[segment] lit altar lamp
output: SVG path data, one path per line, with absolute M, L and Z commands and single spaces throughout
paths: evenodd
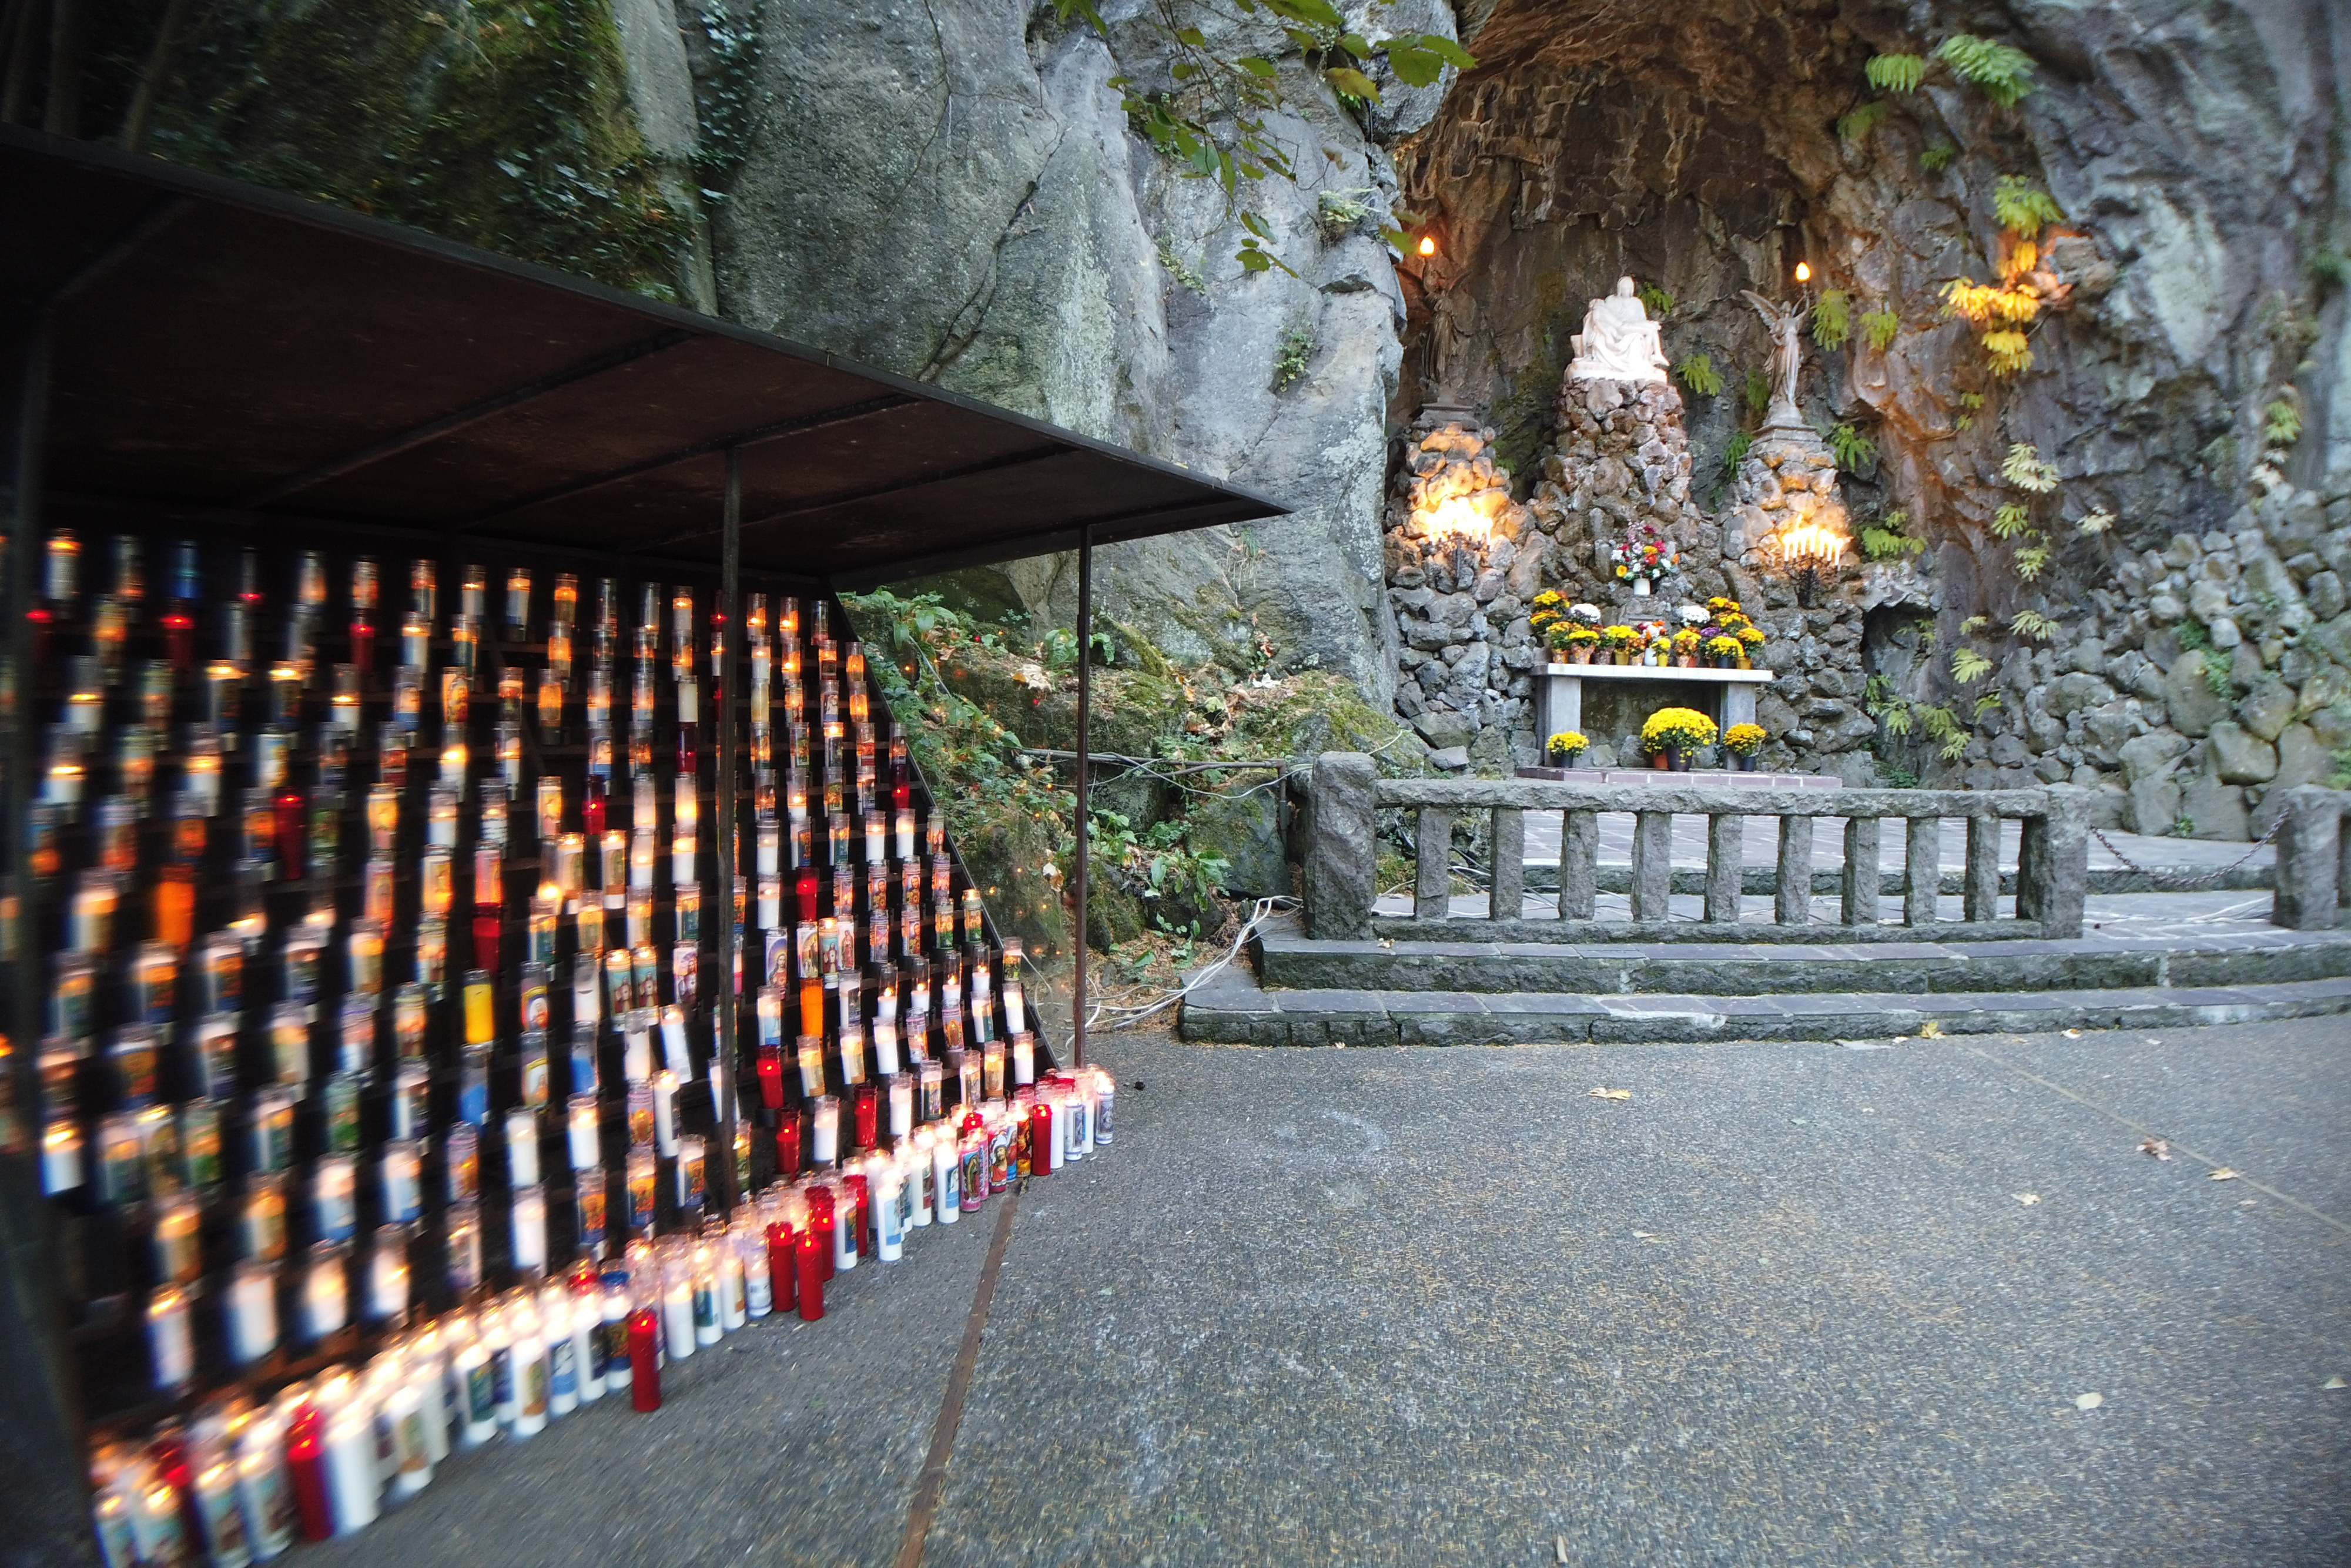
M 414 976 L 417 983 L 426 988 L 429 996 L 441 996 L 447 971 L 447 936 L 445 917 L 427 915 L 419 920 L 416 929 Z
M 600 865 L 602 903 L 609 915 L 621 913 L 625 910 L 629 860 L 629 837 L 618 829 L 603 832 L 600 841 Z
M 675 798 L 672 852 L 672 882 L 680 890 L 695 880 L 696 830 L 698 825 L 698 798 L 689 789 L 681 789 Z
M 982 940 L 985 936 L 985 919 L 981 895 L 977 889 L 967 887 L 961 894 L 963 939 L 967 944 Z
M 420 1149 L 413 1135 L 388 1140 L 381 1147 L 379 1159 L 379 1179 L 384 1214 L 389 1221 L 402 1225 L 413 1223 L 422 1214 Z
M 430 663 L 431 622 L 426 617 L 413 612 L 403 616 L 401 629 L 402 667 L 422 672 Z
M 505 797 L 510 800 L 519 793 L 522 782 L 523 757 L 520 726 L 517 723 L 502 720 L 496 727 L 495 747 L 502 775 Z
M 314 1344 L 340 1332 L 348 1321 L 348 1289 L 343 1250 L 335 1242 L 321 1239 L 312 1245 L 306 1258 L 300 1300 L 304 1337 Z
M 690 588 L 681 587 L 674 591 L 671 602 L 671 632 L 673 664 L 675 678 L 681 682 L 689 681 L 694 674 L 695 643 L 694 595 Z
M 1017 1035 L 1028 1029 L 1022 967 L 1025 961 L 1025 946 L 1022 938 L 1007 936 L 1002 945 L 1002 994 L 1007 1030 Z M 1024 1084 L 1031 1081 L 1024 1076 L 1017 1081 Z
M 654 1223 L 657 1169 L 656 1159 L 649 1142 L 642 1145 L 633 1143 L 626 1157 L 624 1174 L 630 1230 L 641 1235 L 649 1234 Z

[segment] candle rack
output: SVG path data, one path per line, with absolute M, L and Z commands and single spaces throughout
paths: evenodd
M 370 1354 L 416 1317 L 456 1309 L 641 1235 L 632 1170 L 652 1153 L 650 1233 L 691 1235 L 822 1141 L 810 1120 L 820 1095 L 838 1105 L 837 1155 L 1007 1084 L 1002 1053 L 1034 1016 L 1006 995 L 1007 954 L 875 689 L 841 602 L 800 582 L 745 575 L 742 633 L 725 622 L 715 572 L 556 550 L 417 550 L 413 538 L 348 529 L 324 552 L 238 528 L 156 528 L 104 515 L 56 529 L 36 583 L 46 649 L 26 693 L 40 758 L 27 827 L 35 878 L 24 908 L 43 983 L 26 1121 L 41 1155 L 57 1310 L 89 1443 L 133 1433 L 225 1393 L 270 1391 Z M 735 758 L 736 889 L 722 879 L 721 751 Z M 741 912 L 739 993 L 727 981 L 729 905 Z M 1055 1065 L 1043 1041 L 1022 1041 L 1036 1076 Z

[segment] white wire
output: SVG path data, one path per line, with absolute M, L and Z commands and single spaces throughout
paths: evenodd
M 1225 956 L 1197 972 L 1183 986 L 1147 1006 L 1112 1008 L 1099 1001 L 1089 1012 L 1088 1026 L 1091 1030 L 1105 1010 L 1124 1015 L 1108 1026 L 1113 1030 L 1127 1029 L 1180 1001 L 1230 964 L 1252 934 L 1278 909 L 1299 907 L 1299 900 L 1286 896 L 1272 896 L 1256 900 L 1251 915 L 1241 925 Z

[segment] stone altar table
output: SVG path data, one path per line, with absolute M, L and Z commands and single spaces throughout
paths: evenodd
M 1717 721 L 1725 732 L 1732 724 L 1755 722 L 1758 687 L 1775 679 L 1772 671 L 1664 666 L 1556 664 L 1541 665 L 1538 681 L 1538 740 L 1556 733 L 1582 728 L 1583 685 L 1586 680 L 1716 685 L 1719 688 Z

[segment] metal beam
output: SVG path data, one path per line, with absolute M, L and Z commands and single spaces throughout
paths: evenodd
M 1072 980 L 1072 1063 L 1080 1069 L 1085 1065 L 1088 963 L 1088 831 L 1090 752 L 1091 627 L 1092 591 L 1092 528 L 1088 525 L 1081 529 L 1079 550 L 1079 582 L 1077 624 L 1079 662 L 1076 734 L 1075 868 L 1076 935 Z
M 723 1155 L 722 1212 L 730 1211 L 741 1196 L 736 1189 L 735 1151 L 739 1097 L 738 1010 L 735 981 L 738 941 L 733 911 L 738 830 L 737 729 L 734 674 L 746 650 L 740 604 L 741 452 L 730 447 L 726 454 L 720 600 L 721 631 L 726 645 L 712 679 L 711 707 L 718 730 L 715 809 L 719 826 L 717 922 L 721 936 L 718 971 L 713 989 L 718 1007 L 717 1051 L 725 1065 L 720 1111 Z
M 1045 449 L 1032 449 L 900 483 L 894 483 L 817 499 L 763 515 L 744 526 L 753 530 L 794 517 L 832 510 L 853 504 L 907 493 L 960 479 L 1083 454 L 1085 449 L 1062 444 Z M 707 535 L 713 530 L 705 528 L 684 530 L 648 541 L 642 549 L 652 551 Z
M 565 486 L 552 488 L 475 515 L 446 530 L 451 537 L 463 534 L 485 522 L 568 499 L 701 457 L 757 445 L 782 438 L 828 429 L 919 402 L 910 395 L 894 393 L 815 414 L 776 423 L 684 447 Z
M 878 585 L 1008 560 L 1071 551 L 1079 548 L 1081 530 L 1090 528 L 1097 545 L 1150 537 L 1161 530 L 1135 526 L 1156 519 L 1199 511 L 1213 504 L 1196 498 L 1178 503 L 1134 509 L 1044 535 L 1021 534 L 956 549 L 899 559 L 852 571 L 835 573 L 828 580 L 842 591 L 866 591 Z M 1183 525 L 1184 529 L 1267 520 L 1261 513 L 1249 512 L 1238 516 L 1212 517 Z
M 260 507 L 478 423 L 496 414 L 656 353 L 695 340 L 694 333 L 674 329 L 589 359 L 550 375 L 478 402 L 392 435 L 306 472 L 276 482 L 230 503 L 238 510 Z

